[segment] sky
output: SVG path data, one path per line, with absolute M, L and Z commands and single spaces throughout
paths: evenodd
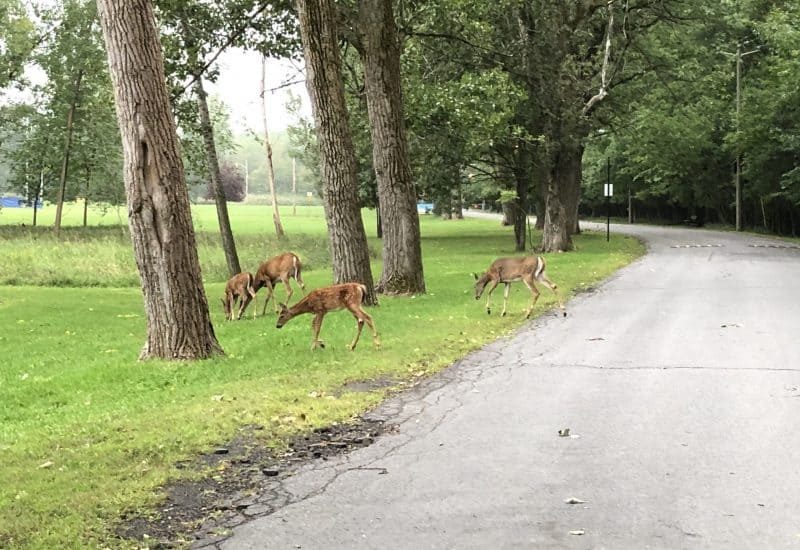
M 246 133 L 250 128 L 260 134 L 264 132 L 260 99 L 261 71 L 261 56 L 254 52 L 233 48 L 221 54 L 219 61 L 220 74 L 216 83 L 207 85 L 209 93 L 219 97 L 231 110 L 231 124 L 234 134 Z M 270 132 L 276 132 L 284 129 L 295 122 L 285 108 L 289 98 L 289 92 L 301 97 L 303 114 L 307 118 L 311 119 L 310 102 L 307 93 L 302 66 L 289 60 L 268 59 L 266 84 L 268 100 L 267 107 L 268 127 Z M 288 82 L 295 83 L 275 90 Z

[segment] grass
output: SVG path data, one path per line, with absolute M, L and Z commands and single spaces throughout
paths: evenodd
M 277 331 L 274 314 L 226 324 L 220 307 L 212 307 L 214 326 L 227 356 L 197 363 L 136 362 L 145 332 L 142 302 L 125 239 L 114 237 L 120 227 L 76 231 L 69 258 L 63 259 L 65 245 L 42 235 L 11 234 L 21 229 L 2 228 L 2 251 L 11 250 L 12 264 L 24 248 L 37 263 L 56 263 L 63 280 L 82 287 L 0 286 L 0 438 L 0 547 L 40 548 L 137 546 L 114 538 L 114 528 L 123 515 L 144 512 L 161 497 L 158 488 L 171 478 L 188 475 L 175 467 L 176 462 L 229 441 L 243 424 L 260 424 L 265 445 L 280 445 L 285 436 L 320 425 L 344 421 L 380 401 L 385 391 L 332 393 L 347 382 L 385 376 L 408 380 L 438 370 L 483 344 L 517 329 L 529 297 L 521 285 L 512 286 L 508 317 L 488 316 L 473 298 L 470 271 L 482 271 L 494 257 L 512 253 L 511 229 L 481 220 L 447 221 L 426 217 L 422 221 L 424 263 L 428 292 L 425 296 L 382 298 L 380 307 L 371 309 L 384 346 L 375 351 L 367 334 L 352 354 L 345 347 L 354 334 L 355 322 L 346 312 L 328 316 L 321 331 L 328 348 L 311 353 L 310 316 L 301 316 Z M 604 234 L 587 232 L 576 239 L 580 252 L 549 256 L 548 272 L 566 294 L 599 281 L 644 252 L 638 241 L 616 235 L 606 244 Z M 231 210 L 238 241 L 255 256 L 274 244 L 268 208 L 238 205 Z M 325 226 L 320 209 L 309 207 L 297 218 L 286 216 L 283 223 L 291 237 L 288 246 L 304 257 L 325 246 Z M 195 207 L 195 222 L 199 229 L 204 272 L 220 250 L 215 244 L 213 207 Z M 310 289 L 330 283 L 330 276 L 322 252 L 305 278 Z M 112 271 L 81 271 L 80 258 L 92 263 L 94 254 L 119 265 Z M 207 291 L 213 305 L 223 290 L 222 277 L 206 275 Z M 556 303 L 545 289 L 536 310 L 540 312 Z M 374 234 L 374 213 L 364 211 L 368 233 Z M 380 263 L 375 260 L 372 273 L 380 274 Z M 371 237 L 371 248 L 379 250 L 379 243 Z

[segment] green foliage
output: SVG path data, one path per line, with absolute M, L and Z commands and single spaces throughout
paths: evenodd
M 26 13 L 24 6 L 20 0 L 5 0 L 0 6 L 0 89 L 4 88 L 21 77 L 24 65 L 28 60 L 36 44 L 37 39 L 34 25 Z
M 67 115 L 72 105 L 76 105 L 66 199 L 88 196 L 93 200 L 119 201 L 123 196 L 121 177 L 121 146 L 101 33 L 97 20 L 95 3 L 87 0 L 69 0 L 42 12 L 39 31 L 43 37 L 39 47 L 30 58 L 46 75 L 46 83 L 32 87 L 33 101 L 6 110 L 6 120 L 3 130 L 9 135 L 0 154 L 6 158 L 11 168 L 10 185 L 18 192 L 27 191 L 32 199 L 40 181 L 44 181 L 43 197 L 54 201 L 64 155 Z
M 366 339 L 354 353 L 345 349 L 356 327 L 348 313 L 329 314 L 321 332 L 328 345 L 324 351 L 310 352 L 309 317 L 298 317 L 278 332 L 274 316 L 226 323 L 217 301 L 211 304 L 216 334 L 227 353 L 226 357 L 194 363 L 136 362 L 146 332 L 139 288 L 48 288 L 0 285 L 0 344 L 5 352 L 0 368 L 0 527 L 0 545 L 11 548 L 120 547 L 141 545 L 115 539 L 114 529 L 124 515 L 147 514 L 162 496 L 159 487 L 170 479 L 193 474 L 175 464 L 230 441 L 242 425 L 264 425 L 258 433 L 265 445 L 279 446 L 287 436 L 325 424 L 345 421 L 380 401 L 384 391 L 361 393 L 341 389 L 346 382 L 381 377 L 409 380 L 440 369 L 470 351 L 519 327 L 529 298 L 522 284 L 512 289 L 508 317 L 488 316 L 473 298 L 470 272 L 484 269 L 494 257 L 510 253 L 509 230 L 493 222 L 466 220 L 456 223 L 425 217 L 422 226 L 427 295 L 383 299 L 373 314 L 383 342 L 382 350 L 374 350 Z M 565 293 L 593 284 L 643 252 L 635 240 L 614 236 L 609 247 L 604 235 L 587 233 L 579 238 L 579 253 L 554 257 L 548 263 L 548 272 Z M 302 228 L 308 241 L 325 242 L 325 221 L 320 208 L 312 215 L 283 218 L 299 225 L 288 233 L 296 236 Z M 240 222 L 239 233 L 251 231 L 263 236 L 270 222 L 265 208 L 244 207 L 232 217 Z M 330 283 L 330 275 L 325 265 L 316 265 L 305 278 L 310 289 Z M 200 232 L 215 230 L 212 208 L 195 208 L 195 221 Z M 102 232 L 81 234 L 82 243 L 91 252 L 93 239 L 108 237 Z M 541 312 L 555 304 L 551 295 L 543 293 L 536 310 Z M 210 298 L 222 295 L 223 283 L 206 283 Z M 49 242 L 24 242 L 46 254 Z

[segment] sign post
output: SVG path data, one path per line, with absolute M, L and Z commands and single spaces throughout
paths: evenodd
M 610 156 L 607 160 L 607 182 L 604 186 L 604 196 L 606 197 L 607 217 L 607 243 L 610 239 L 610 199 L 613 195 L 613 183 L 611 183 L 611 169 Z

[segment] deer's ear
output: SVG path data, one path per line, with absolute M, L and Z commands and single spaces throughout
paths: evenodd
M 288 309 L 285 303 L 279 303 L 279 308 L 280 306 L 281 311 L 284 311 Z
M 473 279 L 478 280 L 479 278 L 478 274 L 474 272 L 471 273 L 471 275 L 475 278 Z

